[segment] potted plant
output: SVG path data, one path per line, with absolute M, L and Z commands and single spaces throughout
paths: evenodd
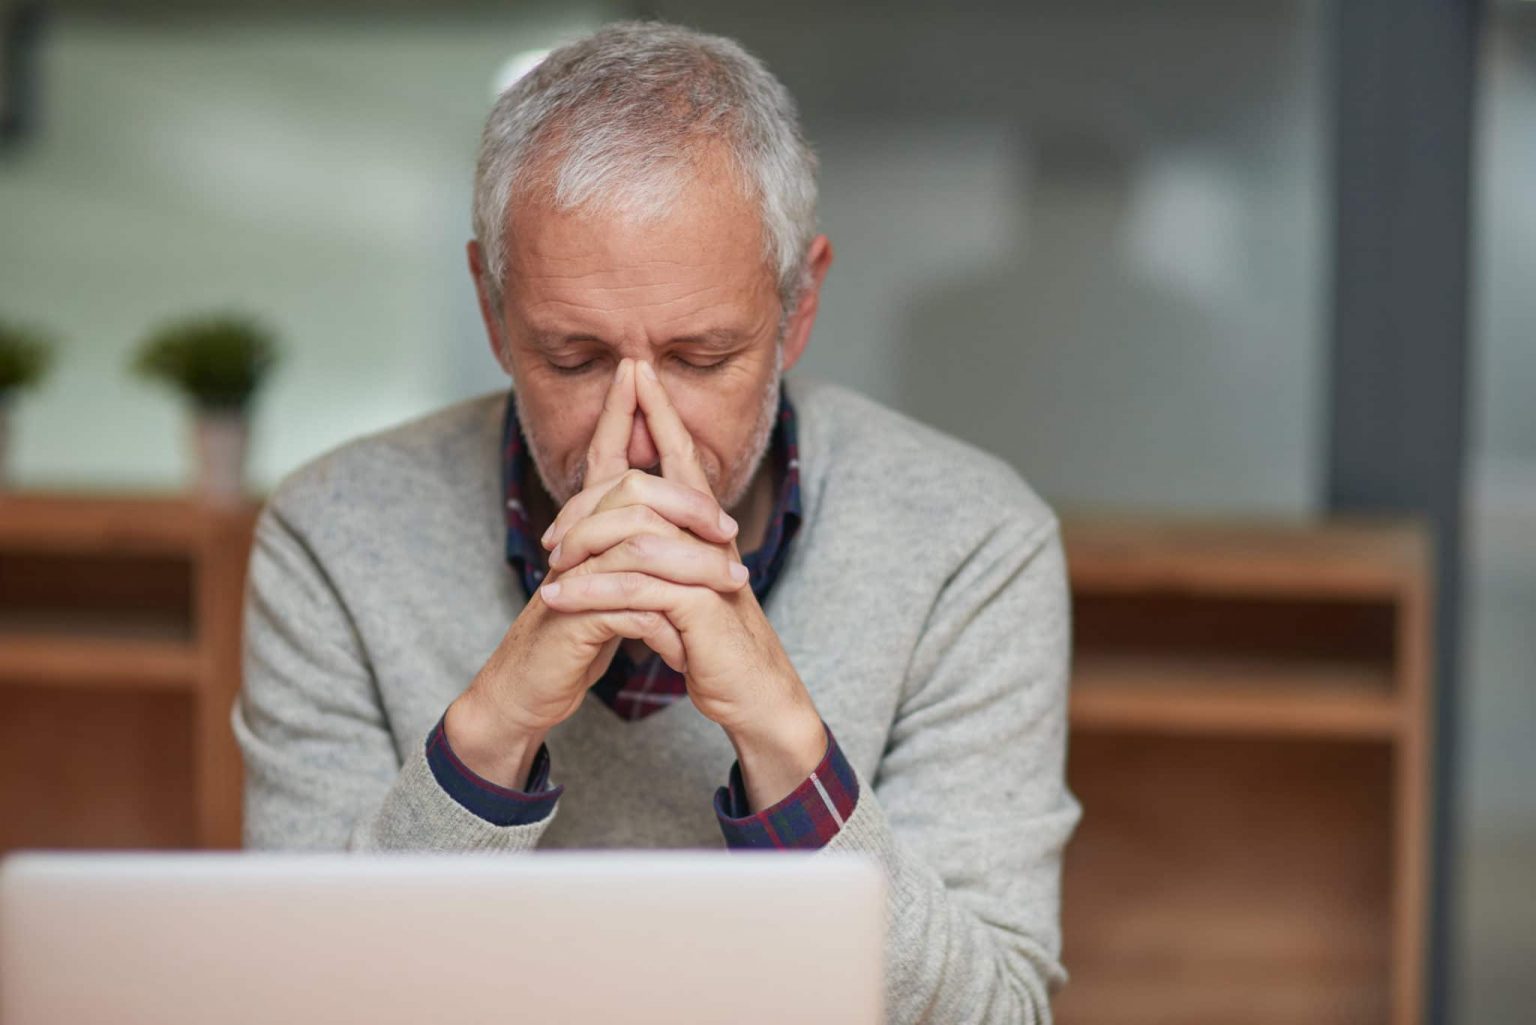
M 50 341 L 43 333 L 16 325 L 0 323 L 0 489 L 5 486 L 8 474 L 9 426 L 9 409 L 16 394 L 39 383 L 50 367 L 53 355 Z
M 272 335 L 254 319 L 238 314 L 212 314 L 179 320 L 160 327 L 138 345 L 132 368 L 142 376 L 168 384 L 185 394 L 193 411 L 192 440 L 198 467 L 197 490 L 203 497 L 217 502 L 238 499 L 244 492 L 244 473 L 249 441 L 249 412 L 253 396 L 278 358 Z

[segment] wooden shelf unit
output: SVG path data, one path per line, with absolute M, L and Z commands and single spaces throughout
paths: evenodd
M 1074 598 L 1075 647 L 1068 777 L 1086 812 L 1065 859 L 1064 955 L 1072 980 L 1056 1007 L 1064 1025 L 1416 1022 L 1419 1018 L 1428 843 L 1429 559 L 1423 533 L 1410 524 L 1342 521 L 1312 524 L 1173 521 L 1064 515 L 1063 526 Z M 227 847 L 240 840 L 240 766 L 227 718 L 239 682 L 241 602 L 257 499 L 226 510 L 176 496 L 0 494 L 0 851 L 22 846 Z
M 227 718 L 239 684 L 241 608 L 251 537 L 260 502 L 253 498 L 229 505 L 208 504 L 186 496 L 0 491 L 0 852 L 21 847 L 236 847 L 240 840 L 240 761 Z
M 1074 605 L 1074 659 L 1068 780 L 1085 807 L 1084 819 L 1066 855 L 1064 890 L 1064 959 L 1073 979 L 1056 1004 L 1064 1025 L 1323 1023 L 1417 1023 L 1421 1015 L 1427 878 L 1430 732 L 1430 558 L 1425 532 L 1413 523 L 1358 518 L 1314 522 L 1153 519 L 1083 514 L 1062 516 Z

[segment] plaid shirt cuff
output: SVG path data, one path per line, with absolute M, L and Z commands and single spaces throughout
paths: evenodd
M 479 817 L 497 826 L 525 825 L 543 820 L 550 815 L 564 789 L 563 785 L 551 788 L 549 784 L 550 759 L 546 745 L 542 744 L 534 758 L 525 790 L 513 790 L 488 781 L 468 768 L 451 749 L 441 719 L 427 737 L 425 754 L 430 768 L 439 785 L 462 806 Z
M 728 849 L 820 849 L 837 834 L 857 803 L 859 791 L 857 779 L 830 730 L 823 721 L 827 736 L 826 751 L 821 761 L 806 780 L 787 796 L 772 806 L 754 814 L 750 811 L 739 763 L 735 762 L 730 769 L 728 786 L 720 787 L 715 794 L 715 809 Z

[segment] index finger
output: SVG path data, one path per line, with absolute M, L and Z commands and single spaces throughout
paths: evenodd
M 636 398 L 646 418 L 646 423 L 662 460 L 662 477 L 697 489 L 713 497 L 713 489 L 700 463 L 691 434 L 681 420 L 649 362 L 641 361 L 638 376 L 645 381 L 636 380 Z
M 626 358 L 621 360 L 604 401 L 603 409 L 588 447 L 585 466 L 584 487 L 619 476 L 629 469 L 627 452 L 636 409 L 636 393 L 634 383 L 634 361 Z

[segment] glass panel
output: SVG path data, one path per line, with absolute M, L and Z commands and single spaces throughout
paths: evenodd
M 1512 895 L 1529 894 L 1536 853 L 1536 751 L 1530 740 L 1536 725 L 1536 517 L 1536 293 L 1531 286 L 1536 267 L 1536 20 L 1532 5 L 1493 4 L 1482 58 L 1475 184 L 1472 429 L 1467 502 L 1468 560 L 1465 577 L 1464 708 L 1460 750 L 1460 913 L 1456 1021 L 1469 1023 L 1526 1021 L 1536 1000 L 1536 978 L 1530 971 L 1536 904 Z
M 600 23 L 592 4 L 487 17 L 375 18 L 360 22 L 295 13 L 261 18 L 57 18 L 43 38 L 40 125 L 0 161 L 0 212 L 5 262 L 0 278 L 0 317 L 44 324 L 65 342 L 55 376 L 15 410 L 14 477 L 18 485 L 173 486 L 185 479 L 191 461 L 177 397 L 131 378 L 125 366 L 138 339 L 163 319 L 209 309 L 241 308 L 266 318 L 286 345 L 287 358 L 254 406 L 251 484 L 264 490 L 293 467 L 346 439 L 428 411 L 469 393 L 503 387 L 505 380 L 488 353 L 465 263 L 474 152 L 498 71 L 509 58 Z
M 1006 457 L 1053 502 L 1215 510 L 1309 511 L 1318 505 L 1327 238 L 1323 5 L 1299 2 L 1190 3 L 1131 0 L 950 6 L 904 2 L 882 5 L 879 19 L 808 0 L 774 4 L 771 18 L 748 6 L 669 0 L 656 6 L 663 16 L 736 37 L 762 56 L 795 93 L 822 164 L 822 218 L 838 253 L 804 370 L 845 383 Z
M 823 218 L 839 253 L 805 371 L 844 382 L 1002 454 L 1054 502 L 1294 511 L 1316 506 L 1323 249 L 1321 50 L 1318 5 L 1298 0 L 980 4 L 961 12 L 903 0 L 883 7 L 880 19 L 809 0 L 729 7 L 686 0 L 657 5 L 654 13 L 733 35 L 761 54 L 794 90 L 823 161 Z M 0 209 L 9 260 L 0 281 L 0 312 L 49 325 L 70 343 L 55 379 L 17 410 L 14 467 L 18 483 L 175 484 L 186 472 L 183 414 L 173 397 L 129 379 L 124 367 L 135 340 L 164 317 L 219 306 L 262 312 L 289 343 L 290 358 L 256 406 L 252 481 L 263 488 L 306 459 L 352 436 L 504 384 L 485 347 L 463 261 L 472 155 L 493 78 L 506 59 L 597 24 L 617 8 L 595 3 L 571 9 L 539 4 L 511 14 L 345 21 L 284 8 L 263 18 L 106 20 L 65 13 L 45 39 L 43 124 L 0 165 Z

